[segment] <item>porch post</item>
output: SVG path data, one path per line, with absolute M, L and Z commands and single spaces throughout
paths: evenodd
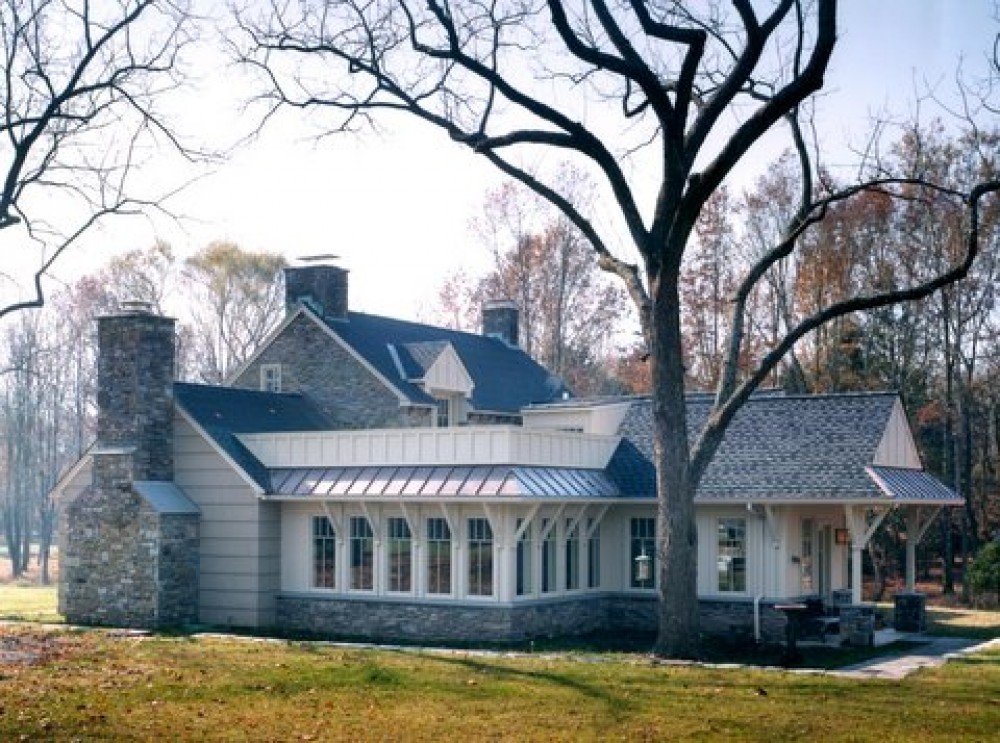
M 904 507 L 904 518 L 906 530 L 906 592 L 915 592 L 916 557 L 915 556 L 917 544 L 921 541 L 929 527 L 940 510 L 941 506 L 910 506 Z
M 862 597 L 862 551 L 868 544 L 874 532 L 887 514 L 889 509 L 885 507 L 875 507 L 867 505 L 847 504 L 845 508 L 846 521 L 850 533 L 852 562 L 851 569 L 851 582 L 852 604 L 857 605 L 861 603 Z

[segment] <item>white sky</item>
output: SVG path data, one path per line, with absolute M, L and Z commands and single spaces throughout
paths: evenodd
M 334 252 L 351 271 L 351 309 L 407 318 L 427 316 L 442 276 L 461 266 L 477 272 L 487 264 L 487 254 L 468 227 L 480 210 L 486 192 L 502 182 L 490 165 L 432 129 L 398 118 L 383 122 L 384 134 L 359 137 L 343 134 L 315 142 L 302 122 L 286 117 L 178 197 L 171 207 L 187 217 L 181 226 L 162 220 L 113 220 L 63 258 L 52 273 L 57 280 L 68 281 L 97 268 L 114 253 L 148 245 L 160 236 L 186 256 L 214 239 L 229 239 L 247 249 L 280 251 L 290 257 Z M 968 67 L 980 70 L 997 28 L 991 0 L 843 0 L 841 12 L 841 34 L 820 112 L 826 136 L 840 143 L 863 137 L 870 116 L 886 109 L 902 116 L 912 112 L 916 88 L 928 84 L 949 95 L 959 58 L 964 54 Z M 228 70 L 211 70 L 201 91 L 181 117 L 180 128 L 214 137 L 226 137 L 251 126 L 235 107 L 240 92 Z M 171 170 L 151 168 L 144 174 L 158 183 L 179 182 L 184 176 Z M 763 169 L 772 154 L 762 152 L 756 165 Z M 10 249 L 9 240 L 0 235 L 0 252 Z

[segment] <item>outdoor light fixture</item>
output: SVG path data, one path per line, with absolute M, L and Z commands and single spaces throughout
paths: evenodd
M 651 558 L 645 552 L 645 548 L 643 545 L 641 554 L 635 558 L 635 579 L 637 583 L 643 583 L 650 580 Z
M 838 545 L 847 545 L 849 542 L 849 530 L 845 528 L 838 528 L 834 530 L 835 542 Z

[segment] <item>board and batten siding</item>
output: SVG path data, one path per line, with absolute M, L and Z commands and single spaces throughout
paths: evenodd
M 275 504 L 261 502 L 249 483 L 180 415 L 175 420 L 175 482 L 201 509 L 200 540 L 199 621 L 207 624 L 246 627 L 272 627 L 275 620 L 275 600 L 280 580 L 280 514 Z
M 921 461 L 906 414 L 901 402 L 897 399 L 894 405 L 886 428 L 876 452 L 872 465 L 883 466 L 922 469 Z

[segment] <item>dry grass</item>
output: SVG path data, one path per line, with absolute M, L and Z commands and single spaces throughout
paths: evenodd
M 111 740 L 661 740 L 678 738 L 748 740 L 983 740 L 1000 728 L 1000 654 L 980 655 L 894 683 L 779 672 L 657 665 L 635 655 L 516 657 L 376 651 L 268 641 L 176 638 L 128 638 L 101 632 L 72 633 L 0 628 L 0 648 L 26 647 L 33 660 L 0 665 L 0 739 Z

